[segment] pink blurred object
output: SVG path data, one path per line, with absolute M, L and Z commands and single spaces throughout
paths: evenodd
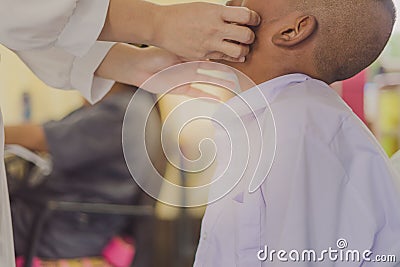
M 24 257 L 17 257 L 16 260 L 16 267 L 23 267 L 25 262 L 25 261 Z M 38 258 L 34 258 L 32 263 L 32 267 L 41 267 L 41 262 Z
M 113 266 L 118 267 L 129 267 L 133 261 L 136 251 L 133 240 L 123 239 L 119 237 L 114 237 L 109 243 L 103 250 L 103 256 L 105 260 Z
M 342 96 L 344 100 L 352 109 L 358 116 L 361 120 L 365 122 L 364 103 L 364 89 L 366 81 L 366 71 L 364 70 L 353 78 L 346 80 L 342 82 Z

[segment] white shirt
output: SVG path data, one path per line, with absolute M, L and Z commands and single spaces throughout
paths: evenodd
M 110 0 L 0 0 L 0 43 L 14 51 L 40 79 L 51 86 L 62 89 L 77 89 L 92 103 L 102 98 L 109 90 L 115 82 L 95 77 L 94 73 L 114 43 L 96 42 L 105 22 L 109 1 Z M 11 267 L 15 265 L 12 232 L 11 218 L 4 166 L 5 161 L 1 160 L 0 167 L 0 266 Z M 3 148 L 4 142 L 3 125 L 0 120 L 0 159 L 3 159 Z
M 36 0 L 32 1 L 24 0 L 0 0 L 0 43 L 13 50 L 38 77 L 50 86 L 62 89 L 75 89 L 80 91 L 84 97 L 93 103 L 102 98 L 115 82 L 95 77 L 94 73 L 114 43 L 96 41 L 104 25 L 109 3 L 109 0 Z
M 208 206 L 203 221 L 200 241 L 194 266 L 199 267 L 241 266 L 377 266 L 377 262 L 345 262 L 340 260 L 332 261 L 326 253 L 321 257 L 321 253 L 330 248 L 344 252 L 357 249 L 362 253 L 369 249 L 373 254 L 367 256 L 372 259 L 379 255 L 397 255 L 397 262 L 382 263 L 378 266 L 398 266 L 400 259 L 400 202 L 399 193 L 394 185 L 393 176 L 387 157 L 373 136 L 351 110 L 329 86 L 322 82 L 300 74 L 294 74 L 277 78 L 259 86 L 263 95 L 269 101 L 276 126 L 276 156 L 270 172 L 260 187 L 253 193 L 249 193 L 249 182 L 252 178 L 258 154 L 256 150 L 254 158 L 250 152 L 250 160 L 241 182 L 225 197 Z M 264 119 L 269 111 L 266 105 L 262 108 L 257 88 L 253 88 L 241 94 L 242 98 L 256 107 L 254 111 L 261 124 L 261 130 L 265 134 L 263 138 L 271 138 L 267 133 L 274 130 Z M 237 108 L 237 103 L 244 102 L 236 98 L 229 102 L 233 110 L 237 110 L 249 135 L 250 148 L 259 147 L 258 140 L 254 146 L 252 136 L 257 136 L 254 116 L 249 112 L 241 112 L 242 107 Z M 279 260 L 276 254 L 260 260 L 267 252 L 283 250 L 289 253 L 296 249 L 300 254 L 305 250 L 314 250 L 317 254 L 317 259 L 324 257 L 323 262 L 296 261 L 296 254 L 281 257 L 285 262 Z M 218 164 L 229 162 L 226 142 L 219 138 L 224 135 L 217 129 L 216 143 L 218 150 Z M 342 250 L 336 244 L 345 239 L 340 245 L 348 243 Z M 239 164 L 234 162 L 233 169 Z
M 395 180 L 396 184 L 400 191 L 400 151 L 399 151 L 393 155 L 390 160 L 391 163 L 397 175 L 396 176 Z

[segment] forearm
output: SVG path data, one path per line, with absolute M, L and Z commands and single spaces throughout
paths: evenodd
M 258 14 L 244 7 L 227 7 L 220 5 L 202 2 L 170 5 L 159 5 L 140 0 L 110 0 L 109 8 L 104 26 L 98 40 L 145 44 L 163 48 L 187 60 L 222 59 L 237 62 L 243 62 L 250 49 L 249 45 L 253 43 L 255 39 L 254 32 L 248 27 L 258 26 L 261 20 Z
M 30 125 L 11 126 L 5 126 L 5 144 L 14 144 L 22 146 L 30 150 L 34 151 L 47 152 L 48 148 L 46 139 L 44 131 L 42 126 L 37 125 Z
M 154 43 L 156 26 L 158 24 L 156 19 L 162 8 L 161 6 L 141 0 L 110 0 L 109 8 L 105 24 L 98 40 L 109 41 L 113 41 L 129 43 L 136 43 L 153 45 Z
M 94 75 L 107 79 L 113 80 L 121 83 L 139 86 L 143 84 L 146 80 L 154 74 L 166 68 L 181 62 L 181 60 L 176 56 L 164 50 L 152 47 L 153 48 L 140 48 L 130 45 L 120 43 L 116 43 L 110 50 L 96 71 Z
M 125 44 L 117 43 L 110 50 L 106 56 L 103 61 L 97 69 L 95 75 L 103 78 L 113 80 L 122 83 L 136 85 L 126 79 L 130 78 L 130 75 L 127 75 L 127 72 L 135 73 L 135 70 L 131 70 L 132 66 L 137 59 L 135 58 L 136 52 L 136 48 L 130 46 Z

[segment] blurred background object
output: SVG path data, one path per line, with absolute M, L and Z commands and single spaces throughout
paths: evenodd
M 17 124 L 25 122 L 27 119 L 31 122 L 38 123 L 54 119 L 60 119 L 69 112 L 82 105 L 82 99 L 79 93 L 72 91 L 55 90 L 47 86 L 36 77 L 32 73 L 17 57 L 17 56 L 0 44 L 0 53 L 1 57 L 0 70 L 0 105 L 3 112 L 4 120 L 5 124 Z
M 133 259 L 133 266 L 150 266 L 153 258 L 149 253 L 153 250 L 152 243 L 153 236 L 148 228 L 151 224 L 149 220 L 142 223 L 142 218 L 154 215 L 154 201 L 149 201 L 147 196 L 134 182 L 126 165 L 122 150 L 122 126 L 126 108 L 137 88 L 116 83 L 103 101 L 92 106 L 87 103 L 60 120 L 47 122 L 43 124 L 24 124 L 13 126 L 6 126 L 5 131 L 7 151 L 29 162 L 35 163 L 33 167 L 29 168 L 7 157 L 6 166 L 10 188 L 10 196 L 16 255 L 25 258 L 27 262 L 37 255 L 41 261 L 84 258 L 103 257 L 108 263 L 122 267 L 129 267 Z M 161 144 L 158 138 L 160 134 L 160 118 L 157 110 L 148 113 L 143 106 L 153 102 L 153 95 L 147 92 L 139 105 L 135 105 L 133 125 L 142 118 L 146 118 L 152 135 L 146 136 L 149 155 L 158 171 L 164 173 L 164 161 L 156 159 L 162 153 Z M 136 146 L 143 141 L 140 134 L 141 128 L 135 127 L 130 146 Z M 140 168 L 136 172 L 151 179 L 153 174 L 145 165 L 139 163 Z M 49 160 L 36 158 L 34 152 L 47 155 Z M 142 154 L 135 156 L 139 161 L 144 158 Z M 115 264 L 125 258 L 125 264 Z M 150 232 L 140 238 L 146 229 Z M 17 172 L 18 166 L 23 171 Z M 38 176 L 38 169 L 42 175 Z

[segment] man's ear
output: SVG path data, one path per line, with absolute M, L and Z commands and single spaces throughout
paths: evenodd
M 306 40 L 313 35 L 317 28 L 317 21 L 315 17 L 310 15 L 300 17 L 296 20 L 295 25 L 289 26 L 282 29 L 272 37 L 272 41 L 275 45 L 283 47 L 290 47 L 295 46 L 301 43 Z

